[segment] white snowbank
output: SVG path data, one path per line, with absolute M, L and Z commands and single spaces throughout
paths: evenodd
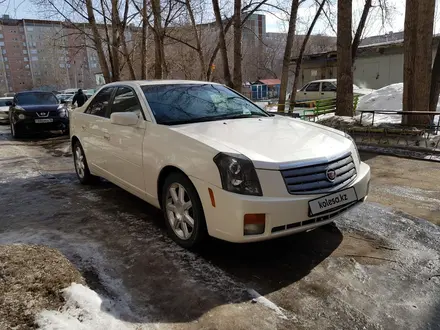
M 360 114 L 358 110 L 389 110 L 402 111 L 403 106 L 402 102 L 403 98 L 403 83 L 397 83 L 386 86 L 360 98 L 356 111 L 357 111 L 358 116 L 355 118 L 360 119 Z M 392 115 L 376 114 L 374 124 L 389 123 L 400 123 L 402 117 L 398 115 Z M 363 124 L 371 124 L 372 114 L 363 114 Z M 440 111 L 440 101 L 437 107 L 437 111 Z M 437 116 L 435 120 L 437 122 L 438 118 Z
M 81 284 L 72 283 L 72 285 L 62 291 L 66 302 L 60 311 L 43 311 L 37 316 L 36 321 L 39 327 L 46 330 L 60 330 L 64 329 L 69 330 L 80 330 L 99 329 L 112 330 L 137 329 L 136 325 L 127 323 L 116 318 L 115 314 L 112 312 L 111 305 L 108 301 L 104 301 L 96 292 Z

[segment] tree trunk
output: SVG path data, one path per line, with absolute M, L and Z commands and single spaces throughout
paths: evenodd
M 440 88 L 440 40 L 438 43 L 436 54 L 432 71 L 431 82 L 430 96 L 430 100 L 429 111 L 436 111 L 437 109 L 437 105 L 439 100 Z
M 286 95 L 287 89 L 289 70 L 293 41 L 295 34 L 297 16 L 299 4 L 299 0 L 292 0 L 290 15 L 288 32 L 287 36 L 285 49 L 283 59 L 281 79 L 280 92 L 278 104 L 278 112 L 284 112 L 285 110 Z
M 352 52 L 352 64 L 353 66 L 356 58 L 358 48 L 361 41 L 362 34 L 364 30 L 367 19 L 368 18 L 369 12 L 372 6 L 372 0 L 365 0 L 365 2 L 362 14 L 354 37 L 351 50 Z
M 242 89 L 242 37 L 241 14 L 241 0 L 234 0 L 234 58 L 233 56 L 234 64 L 234 69 L 233 80 L 234 88 L 237 92 L 241 93 Z
M 223 72 L 225 83 L 228 87 L 233 88 L 233 84 L 230 71 L 226 45 L 226 41 L 225 34 L 221 17 L 220 9 L 218 0 L 212 0 L 213 7 L 216 20 L 217 27 L 219 31 L 219 48 L 221 53 L 223 65 Z M 293 0 L 296 1 L 298 0 Z
M 200 70 L 200 80 L 203 80 L 204 77 L 205 63 L 203 51 L 201 46 L 200 37 L 198 32 L 196 23 L 195 19 L 191 5 L 190 0 L 186 0 L 185 2 L 186 6 L 190 19 L 196 44 L 197 53 L 199 58 Z
M 220 40 L 219 40 L 215 48 L 208 64 L 208 66 L 206 74 L 207 81 L 209 81 L 211 80 L 212 72 L 212 66 L 220 49 Z M 224 34 L 228 34 L 227 33 L 232 25 L 233 20 L 229 20 L 225 26 L 224 30 Z
M 338 0 L 337 37 L 337 85 L 336 108 L 336 115 L 343 116 L 353 116 L 353 80 L 351 51 L 352 39 L 352 0 Z
M 102 41 L 98 30 L 94 13 L 93 5 L 92 0 L 86 0 L 86 10 L 87 8 L 88 19 L 92 32 L 94 44 L 96 49 L 100 65 L 104 78 L 107 83 L 111 82 L 111 79 L 109 69 L 105 55 L 103 50 Z
M 407 0 L 405 23 L 404 52 L 404 83 L 403 106 L 403 111 L 427 111 L 429 107 L 431 80 L 432 50 L 432 40 L 435 2 L 431 0 Z M 426 125 L 430 118 L 426 116 L 403 116 L 403 123 L 413 125 Z
M 112 41 L 111 39 L 112 49 L 113 71 L 112 73 L 113 81 L 120 81 L 120 66 L 119 53 L 120 39 L 118 33 L 118 12 L 119 8 L 118 4 L 118 0 L 112 0 L 112 15 L 111 13 L 112 20 L 112 24 L 111 28 L 112 34 Z
M 142 31 L 141 52 L 141 79 L 143 80 L 147 79 L 147 40 L 148 34 L 147 36 L 148 27 L 147 6 L 147 0 L 143 0 L 142 15 Z
M 295 103 L 297 88 L 302 62 L 303 57 L 305 50 L 306 47 L 311 34 L 322 11 L 327 0 L 322 0 L 322 1 L 309 28 L 301 46 L 295 69 L 294 80 L 290 97 L 290 109 L 292 112 L 295 104 Z
M 133 64 L 127 44 L 125 35 L 125 31 L 127 27 L 127 22 L 129 6 L 129 1 L 125 0 L 124 13 L 122 23 L 118 11 L 116 12 L 117 24 L 119 28 L 120 44 L 121 42 L 123 54 L 125 58 L 129 73 L 130 80 L 136 80 L 136 76 L 134 71 Z
M 152 9 L 154 18 L 154 34 L 155 52 L 154 79 L 162 79 L 163 75 L 162 69 L 164 60 L 162 57 L 163 52 L 162 51 L 162 44 L 163 39 L 161 36 L 162 32 L 161 25 L 160 0 L 151 0 Z

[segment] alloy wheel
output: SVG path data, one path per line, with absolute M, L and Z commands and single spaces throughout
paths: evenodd
M 171 227 L 174 232 L 180 239 L 185 240 L 190 239 L 194 231 L 194 227 L 193 208 L 192 202 L 188 193 L 182 185 L 178 183 L 173 183 L 169 188 L 167 193 L 166 202 L 166 207 L 167 217 Z
M 75 151 L 75 168 L 78 175 L 81 179 L 83 179 L 85 175 L 85 161 L 84 156 L 79 146 L 76 146 Z

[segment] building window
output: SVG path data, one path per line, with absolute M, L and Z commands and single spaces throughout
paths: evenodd
M 65 66 L 65 64 L 61 63 L 59 64 L 60 68 L 64 68 Z
M 36 47 L 37 43 L 36 45 L 36 42 L 33 42 L 33 47 Z
M 38 61 L 38 57 L 36 56 L 32 56 L 31 60 L 34 61 Z
M 4 62 L 7 62 L 8 60 L 8 58 L 7 57 L 3 57 Z
M 5 69 L 9 69 L 9 65 L 7 63 L 5 66 Z
M 36 49 L 32 49 L 30 52 L 32 53 L 30 54 L 37 54 L 37 50 Z
M 4 46 L 5 45 L 3 41 L 0 41 L 0 46 Z
M 23 42 L 23 46 L 26 47 L 26 42 Z
M 27 62 L 28 62 L 28 57 L 24 57 L 24 61 Z
M 6 54 L 6 50 L 4 48 L 2 51 L 2 54 Z
M 27 54 L 27 50 L 23 50 L 23 54 Z
M 23 27 L 19 27 L 19 31 L 22 32 L 24 31 Z
M 28 26 L 27 29 L 27 31 L 32 31 L 35 29 L 31 26 Z
M 3 34 L 0 34 L 0 38 L 4 38 Z

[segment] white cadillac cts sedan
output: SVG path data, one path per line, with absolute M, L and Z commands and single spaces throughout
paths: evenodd
M 99 177 L 105 178 L 163 211 L 170 236 L 180 245 L 189 248 L 198 244 L 208 235 L 232 242 L 249 242 L 270 239 L 311 229 L 333 221 L 334 217 L 365 200 L 368 193 L 370 177 L 370 167 L 361 161 L 353 140 L 342 132 L 298 119 L 270 115 L 242 96 L 222 85 L 209 82 L 177 81 L 131 81 L 106 84 L 83 106 L 73 111 L 70 122 L 71 141 L 76 172 L 81 183 L 91 183 Z

